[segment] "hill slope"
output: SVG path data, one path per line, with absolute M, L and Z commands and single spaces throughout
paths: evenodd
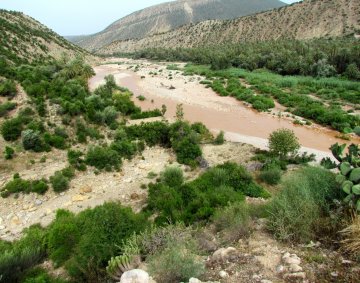
M 73 37 L 68 38 L 80 46 L 89 50 L 95 50 L 116 40 L 137 39 L 157 33 L 170 31 L 171 30 L 190 23 L 197 23 L 204 20 L 215 19 L 232 19 L 262 11 L 280 7 L 286 5 L 278 0 L 177 0 L 179 1 L 170 2 L 154 6 L 138 11 L 115 22 L 101 32 L 79 40 Z
M 188 25 L 166 33 L 158 34 L 138 40 L 119 41 L 115 42 L 100 50 L 99 53 L 106 54 L 110 54 L 116 52 L 131 52 L 151 47 L 165 47 L 169 48 L 184 47 L 195 47 L 205 45 L 251 41 L 286 39 L 309 39 L 313 38 L 346 36 L 360 32 L 360 1 L 356 0 L 306 0 L 304 2 L 257 14 L 228 21 L 214 20 L 201 22 L 195 25 Z
M 34 19 L 22 13 L 4 10 L 0 10 L 0 56 L 3 56 L 10 61 L 17 63 L 25 63 L 35 61 L 41 61 L 52 58 L 59 58 L 64 53 L 72 56 L 79 53 L 85 54 L 87 52 L 71 43 Z

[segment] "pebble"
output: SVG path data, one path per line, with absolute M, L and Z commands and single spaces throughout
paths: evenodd
M 348 265 L 352 264 L 352 261 L 348 260 L 342 260 L 342 264 Z M 0 222 L 1 224 L 1 220 Z
M 35 205 L 40 206 L 43 202 L 41 200 L 37 199 L 35 201 Z
M 61 191 L 60 196 L 65 196 L 65 194 L 66 193 L 62 192 Z
M 262 283 L 274 283 L 272 281 L 264 279 L 264 280 L 259 281 Z
M 5 230 L 6 228 L 6 226 L 0 226 L 0 230 Z
M 334 277 L 338 277 L 338 272 L 331 272 L 331 276 Z
M 228 278 L 229 276 L 229 274 L 225 271 L 223 270 L 219 272 L 219 276 L 222 278 Z

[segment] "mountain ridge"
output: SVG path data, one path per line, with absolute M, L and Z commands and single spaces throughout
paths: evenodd
M 29 63 L 35 61 L 40 61 L 49 60 L 53 58 L 59 59 L 64 53 L 72 57 L 78 54 L 89 55 L 85 50 L 71 43 L 35 19 L 21 12 L 9 11 L 0 8 L 0 56 L 5 57 L 6 59 L 15 63 Z
M 259 41 L 283 39 L 298 39 L 303 40 L 317 38 L 327 38 L 348 36 L 360 33 L 360 13 L 360 2 L 355 0 L 308 0 L 277 9 L 226 21 L 216 20 L 204 21 L 197 24 L 187 25 L 165 33 L 159 33 L 142 39 L 121 41 L 114 42 L 103 48 L 98 51 L 99 54 L 108 54 L 125 52 L 132 52 L 146 48 L 169 47 L 174 48 L 178 47 L 187 48 L 196 47 L 204 45 L 234 43 L 248 41 Z
M 85 49 L 93 51 L 98 49 L 117 40 L 138 39 L 161 32 L 166 32 L 190 23 L 197 23 L 209 19 L 231 19 L 246 15 L 287 5 L 279 0 L 180 0 L 172 2 L 168 2 L 149 7 L 135 12 L 116 21 L 100 32 L 77 40 L 76 37 L 67 37 L 74 42 Z

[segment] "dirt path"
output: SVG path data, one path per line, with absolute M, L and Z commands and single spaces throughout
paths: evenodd
M 167 63 L 154 63 L 146 61 L 134 61 L 125 59 L 121 64 L 108 64 L 95 67 L 96 74 L 90 81 L 90 88 L 94 89 L 103 82 L 104 75 L 113 74 L 118 84 L 130 89 L 136 97 L 140 95 L 145 96 L 146 100 L 142 102 L 134 98 L 135 103 L 145 109 L 161 108 L 162 103 L 167 106 L 166 118 L 174 118 L 177 104 L 182 103 L 186 119 L 192 122 L 201 121 L 214 132 L 225 130 L 228 141 L 249 143 L 260 148 L 266 148 L 267 138 L 272 131 L 281 128 L 287 128 L 293 130 L 303 146 L 302 151 L 316 154 L 318 161 L 326 156 L 332 157 L 328 148 L 336 142 L 346 143 L 336 137 L 339 133 L 317 125 L 307 126 L 294 125 L 292 120 L 284 115 L 280 118 L 274 113 L 259 113 L 233 98 L 229 97 L 220 97 L 210 89 L 199 83 L 203 79 L 198 76 L 184 76 L 178 71 L 171 71 L 166 69 Z M 129 66 L 139 65 L 138 72 L 129 70 Z M 351 142 L 360 143 L 360 138 L 354 138 Z

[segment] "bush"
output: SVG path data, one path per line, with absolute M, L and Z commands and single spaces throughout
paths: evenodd
M 88 165 L 93 166 L 98 169 L 101 170 L 106 169 L 107 171 L 111 171 L 112 169 L 119 170 L 121 165 L 121 159 L 118 153 L 114 150 L 106 146 L 104 147 L 96 146 L 90 148 L 87 153 L 85 161 Z
M 360 126 L 358 126 L 354 128 L 354 133 L 358 135 L 359 137 L 360 135 Z
M 49 228 L 47 239 L 48 251 L 50 258 L 54 263 L 58 267 L 65 263 L 72 255 L 76 246 L 79 241 L 81 234 L 81 232 L 75 220 L 75 216 L 70 212 L 62 210 L 58 210 L 56 214 L 56 218 Z
M 15 152 L 14 149 L 8 146 L 6 146 L 4 152 L 4 156 L 6 160 L 14 159 L 13 158 Z
M 84 171 L 86 170 L 86 167 L 85 160 L 82 158 L 83 154 L 81 151 L 71 150 L 69 150 L 67 154 L 70 165 L 77 169 L 77 170 Z
M 58 192 L 62 192 L 68 189 L 69 187 L 69 178 L 65 177 L 62 173 L 61 171 L 57 171 L 54 175 L 50 177 L 50 181 L 52 185 L 54 191 L 60 193 Z
M 62 279 L 56 278 L 55 278 L 48 274 L 47 271 L 39 267 L 36 267 L 32 269 L 26 272 L 26 273 L 22 279 L 22 282 L 25 283 L 66 283 L 69 282 Z
M 169 283 L 178 282 L 187 282 L 192 277 L 198 277 L 202 275 L 205 271 L 205 267 L 203 262 L 199 260 L 197 255 L 190 250 L 183 246 L 173 242 L 173 245 L 166 248 L 166 249 L 159 253 L 149 257 L 148 262 L 149 266 L 149 270 L 152 275 L 157 282 Z
M 0 80 L 0 96 L 3 96 L 14 97 L 17 93 L 16 85 L 14 81 L 8 80 Z
M 279 169 L 273 168 L 275 169 L 270 169 L 262 171 L 259 176 L 259 178 L 261 181 L 266 183 L 270 185 L 276 185 L 280 182 L 281 178 L 281 170 Z
M 4 117 L 8 112 L 14 109 L 15 109 L 17 104 L 12 102 L 6 102 L 2 104 L 0 104 L 0 117 Z
M 307 242 L 314 239 L 318 229 L 317 224 L 321 218 L 329 214 L 330 209 L 334 199 L 339 199 L 341 194 L 341 190 L 339 190 L 335 180 L 335 176 L 330 172 L 324 169 L 313 167 L 309 167 L 293 173 L 285 180 L 282 186 L 282 190 L 274 197 L 269 206 L 269 211 L 268 228 L 279 239 L 284 241 Z
M 48 189 L 48 185 L 46 181 L 44 180 L 41 180 L 37 181 L 33 181 L 32 184 L 32 192 L 34 192 L 40 194 L 45 194 L 45 193 Z
M 179 167 L 173 166 L 174 167 L 169 167 L 165 168 L 165 170 L 161 175 L 162 182 L 171 187 L 178 187 L 182 185 L 184 181 L 183 171 Z
M 74 247 L 70 258 L 65 264 L 66 269 L 76 282 L 105 282 L 107 275 L 105 269 L 108 260 L 115 255 L 123 252 L 120 246 L 130 236 L 143 230 L 147 227 L 148 223 L 143 215 L 138 214 L 134 214 L 130 208 L 125 208 L 118 204 L 114 203 L 107 203 L 92 209 L 85 210 L 75 217 L 75 224 L 79 227 L 80 237 Z M 56 247 L 60 249 L 61 245 Z
M 220 145 L 224 144 L 225 140 L 224 136 L 224 132 L 222 131 L 221 131 L 220 132 L 216 137 L 214 141 L 215 146 L 216 145 Z
M 198 158 L 202 156 L 202 152 L 200 147 L 194 139 L 190 137 L 185 137 L 187 138 L 184 138 L 174 146 L 174 149 L 177 157 L 177 161 L 182 164 L 184 164 L 192 166 L 196 166 L 198 162 Z
M 156 184 L 149 184 L 149 192 L 148 205 L 147 209 L 152 211 L 157 214 L 156 223 L 163 223 L 181 221 L 187 224 L 191 224 L 195 222 L 208 220 L 214 213 L 216 209 L 227 206 L 229 203 L 240 202 L 244 200 L 244 195 L 256 197 L 268 197 L 268 193 L 262 188 L 253 182 L 251 175 L 242 167 L 232 163 L 225 163 L 209 170 L 193 181 L 180 185 L 178 181 L 174 183 L 170 181 L 165 182 L 163 177 L 161 182 Z M 168 183 L 176 186 L 171 187 Z
M 1 133 L 3 137 L 6 141 L 14 141 L 18 139 L 21 135 L 21 132 L 23 127 L 21 119 L 17 118 L 13 118 L 13 119 L 6 120 L 1 126 Z
M 214 215 L 212 219 L 214 225 L 217 232 L 222 232 L 222 238 L 229 242 L 237 242 L 241 238 L 249 236 L 251 231 L 250 215 L 248 206 L 244 201 L 239 203 L 234 203 L 227 207 L 217 210 Z
M 281 157 L 279 158 L 284 159 L 290 154 L 294 155 L 298 150 L 300 147 L 300 145 L 297 138 L 294 133 L 294 132 L 288 129 L 280 129 L 276 131 L 275 131 L 270 135 L 269 140 L 269 146 L 270 152 L 274 153 L 275 155 Z
M 359 237 L 360 231 L 360 216 L 356 216 L 353 220 L 351 224 L 343 230 L 341 232 L 343 238 L 342 242 L 343 248 L 353 256 L 358 259 L 360 255 L 360 241 Z
M 37 152 L 38 152 L 42 151 L 43 147 L 43 143 L 39 133 L 34 131 L 30 129 L 23 131 L 21 135 L 22 135 L 22 143 L 25 150 L 33 150 Z

